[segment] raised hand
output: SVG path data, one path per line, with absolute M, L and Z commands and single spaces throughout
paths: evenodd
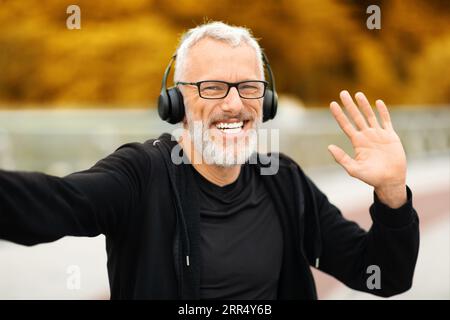
M 376 105 L 381 121 L 380 125 L 366 97 L 360 91 L 355 95 L 356 105 L 349 92 L 344 90 L 339 94 L 345 109 L 355 125 L 352 124 L 337 102 L 333 101 L 330 105 L 331 112 L 341 128 L 351 141 L 354 151 L 354 158 L 352 158 L 340 148 L 334 145 L 329 145 L 328 149 L 336 161 L 347 171 L 350 176 L 357 178 L 374 187 L 377 195 L 382 202 L 393 208 L 397 208 L 406 202 L 406 176 L 407 166 L 405 153 L 399 137 L 393 129 L 388 109 L 382 100 L 377 100 Z

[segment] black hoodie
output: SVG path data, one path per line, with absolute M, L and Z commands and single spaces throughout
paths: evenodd
M 200 295 L 200 219 L 195 180 L 188 164 L 175 164 L 171 159 L 171 152 L 177 144 L 168 133 L 158 139 L 124 145 L 89 169 L 60 178 L 40 173 L 0 171 L 0 238 L 24 245 L 31 245 L 54 241 L 65 236 L 94 236 L 105 234 L 108 259 L 108 271 L 112 299 L 198 299 Z M 338 279 L 351 288 L 383 296 L 389 296 L 403 292 L 411 287 L 419 246 L 418 216 L 412 205 L 412 191 L 407 187 L 408 201 L 401 207 L 393 210 L 381 203 L 374 192 L 374 202 L 369 209 L 373 224 L 368 233 L 353 222 L 346 220 L 294 161 L 282 154 L 265 156 L 259 155 L 251 167 L 259 172 L 269 167 L 268 160 L 279 161 L 277 174 L 260 176 L 271 196 L 283 230 L 283 259 L 278 288 L 278 299 L 317 299 L 316 292 L 310 266 L 314 266 Z M 381 286 L 378 290 L 367 287 L 368 269 L 371 265 L 379 266 L 381 273 Z

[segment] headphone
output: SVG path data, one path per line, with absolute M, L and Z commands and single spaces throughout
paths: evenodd
M 167 79 L 171 68 L 176 58 L 176 54 L 174 54 L 171 59 L 164 73 L 162 81 L 161 91 L 158 100 L 158 113 L 161 119 L 170 123 L 175 124 L 181 122 L 185 115 L 185 107 L 183 101 L 183 97 L 181 92 L 177 86 L 167 88 Z M 269 62 L 264 52 L 262 52 L 262 56 L 265 69 L 267 69 L 269 78 L 269 88 L 266 89 L 263 102 L 263 122 L 273 119 L 277 113 L 278 97 L 275 88 L 275 83 L 272 71 L 270 67 Z

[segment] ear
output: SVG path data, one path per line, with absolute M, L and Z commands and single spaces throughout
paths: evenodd
M 184 129 L 187 129 L 188 125 L 187 114 L 187 110 L 188 106 L 184 103 L 184 95 L 183 97 L 184 113 L 184 115 L 182 121 L 181 120 Z M 181 90 L 180 91 L 181 93 Z

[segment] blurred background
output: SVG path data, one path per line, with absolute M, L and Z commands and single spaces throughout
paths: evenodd
M 404 145 L 408 160 L 408 184 L 413 191 L 414 203 L 421 220 L 421 246 L 413 289 L 392 299 L 450 299 L 450 5 L 449 1 L 399 0 L 371 1 L 295 0 L 238 1 L 232 0 L 130 0 L 124 1 L 0 0 L 0 169 L 40 171 L 59 176 L 88 168 L 126 142 L 147 140 L 175 128 L 159 120 L 155 107 L 163 73 L 183 31 L 207 21 L 218 20 L 250 28 L 268 55 L 275 75 L 280 101 L 277 118 L 265 124 L 266 128 L 280 130 L 279 150 L 293 157 L 346 216 L 366 228 L 370 227 L 368 209 L 373 200 L 372 188 L 350 177 L 335 163 L 325 147 L 332 143 L 341 146 L 351 154 L 351 146 L 328 110 L 329 101 L 337 99 L 340 90 L 363 91 L 371 101 L 381 97 L 390 108 L 394 126 Z M 104 236 L 92 239 L 67 237 L 50 244 L 25 247 L 0 240 L 0 299 L 109 299 Z M 371 299 L 375 297 L 348 289 L 329 276 L 314 270 L 320 299 Z M 81 10 L 81 29 L 69 30 L 66 26 L 67 6 L 77 4 Z M 368 5 L 377 4 L 381 10 L 381 29 L 369 30 L 366 25 Z M 72 274 L 72 266 L 78 266 L 81 277 L 80 288 L 68 288 L 67 282 Z

